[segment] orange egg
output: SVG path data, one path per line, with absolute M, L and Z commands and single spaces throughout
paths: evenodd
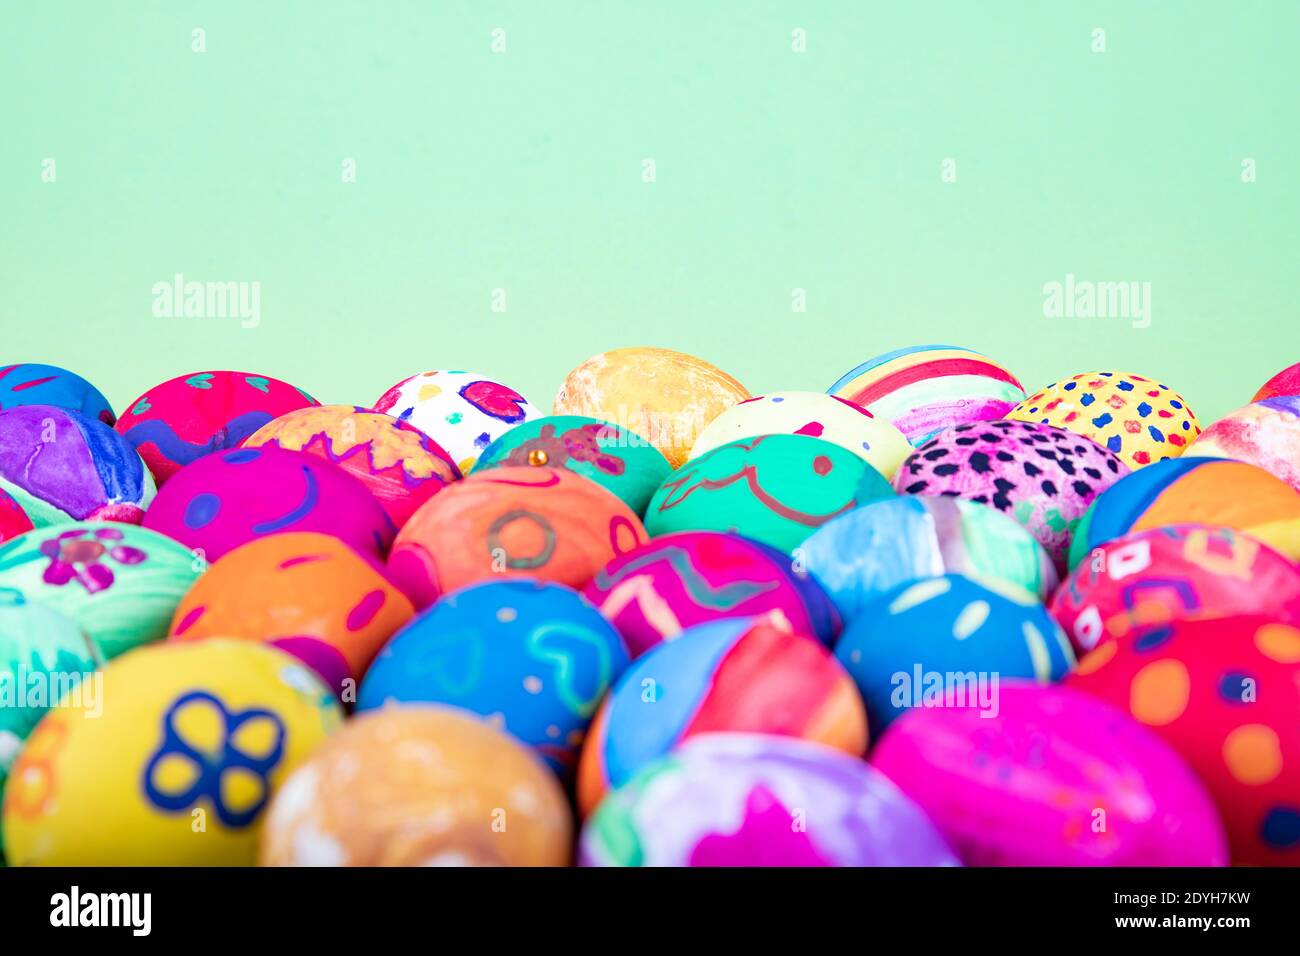
M 252 540 L 225 555 L 201 576 L 179 604 L 172 621 L 170 641 L 188 641 L 216 637 L 235 638 L 268 643 L 294 655 L 314 669 L 348 703 L 354 702 L 356 685 L 387 638 L 413 616 L 412 602 L 390 581 L 382 565 L 332 536 L 318 533 L 299 532 L 272 535 Z
M 394 579 L 419 607 L 427 606 L 444 593 L 478 582 L 503 577 L 531 577 L 578 587 L 585 585 L 607 562 L 647 540 L 641 520 L 622 500 L 591 480 L 566 470 L 525 465 L 501 467 L 475 474 L 448 487 L 419 509 L 402 529 L 389 556 L 389 569 Z

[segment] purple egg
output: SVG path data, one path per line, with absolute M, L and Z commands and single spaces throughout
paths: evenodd
M 956 855 L 925 816 L 897 787 L 861 760 L 825 746 L 791 738 L 749 734 L 718 733 L 696 736 L 607 796 L 587 822 L 580 842 L 580 863 L 589 866 L 958 866 Z
M 234 450 L 205 456 L 176 472 L 161 489 L 144 518 L 144 526 L 167 535 L 202 553 L 211 562 L 249 540 L 278 532 L 313 531 L 331 535 L 360 550 L 381 556 L 391 544 L 396 530 L 380 505 L 359 480 L 323 458 L 303 452 L 263 448 Z
M 1093 500 L 1130 470 L 1116 455 L 1094 442 L 1065 429 L 1048 425 L 1005 420 L 958 425 L 939 432 L 906 459 L 893 480 L 899 493 L 956 497 L 993 507 L 1021 522 L 1046 549 L 1059 572 L 1064 572 L 1072 531 Z
M 1223 866 L 1229 857 L 1223 826 L 1202 783 L 1172 748 L 1129 716 L 1087 694 L 1068 688 L 1008 680 L 995 684 L 987 708 L 918 706 L 892 723 L 871 754 L 871 763 L 915 801 L 953 844 L 965 864 L 975 866 Z M 938 675 L 956 680 L 967 675 Z

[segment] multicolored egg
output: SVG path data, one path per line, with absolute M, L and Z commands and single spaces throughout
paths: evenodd
M 266 447 L 308 452 L 330 461 L 360 480 L 382 506 L 395 526 L 400 528 L 423 503 L 462 475 L 448 453 L 419 429 L 384 414 L 349 405 L 323 405 L 290 411 L 260 428 L 241 443 L 244 448 Z
M 667 479 L 652 499 L 646 513 L 646 530 L 653 536 L 688 530 L 734 531 L 787 553 L 828 520 L 857 506 L 895 494 L 886 479 L 863 459 L 828 441 L 797 435 L 767 435 L 728 443 L 684 464 Z
M 1153 626 L 1103 644 L 1082 660 L 1068 683 L 1125 711 L 1168 743 L 1190 764 L 1212 794 L 1227 829 L 1234 865 L 1300 866 L 1300 664 L 1300 629 L 1262 617 L 1238 617 L 1221 620 L 1184 620 Z
M 111 427 L 116 422 L 116 416 L 110 404 L 102 392 L 84 378 L 66 369 L 52 365 L 27 363 L 0 367 L 0 410 L 31 404 L 53 406 L 73 411 Z
M 1173 749 L 1126 714 L 1077 689 L 1007 680 L 1000 685 L 996 715 L 969 708 L 921 707 L 906 713 L 887 730 L 871 755 L 871 763 L 919 805 L 968 866 L 1217 866 L 1228 863 L 1224 830 L 1207 790 Z
M 898 427 L 914 447 L 922 445 L 940 431 L 953 426 L 1003 418 L 1026 395 L 1022 386 L 1010 371 L 992 359 L 971 350 L 953 346 L 925 345 L 900 349 L 876 356 L 843 375 L 827 392 L 861 406 Z
M 1055 567 L 1042 546 L 1021 524 L 988 506 L 952 497 L 902 496 L 872 502 L 832 519 L 812 534 L 794 552 L 795 559 L 830 595 L 844 621 L 853 621 L 883 593 L 908 582 L 946 574 L 956 574 L 1003 583 L 1046 599 L 1059 582 Z
M 1202 524 L 1236 529 L 1262 541 L 1294 561 L 1300 560 L 1300 494 L 1274 475 L 1249 463 L 1189 456 L 1153 464 L 1121 479 L 1092 505 L 1078 525 L 1069 552 L 1069 565 L 1074 568 L 1099 546 L 1134 531 L 1179 524 Z
M 212 563 L 240 545 L 264 535 L 294 531 L 312 531 L 331 534 L 355 548 L 377 554 L 386 553 L 396 531 L 386 513 L 362 483 L 351 474 L 313 454 L 274 448 L 247 448 L 210 455 L 177 472 L 159 494 L 144 519 L 144 526 L 169 536 L 195 550 L 205 560 Z
M 611 492 L 575 473 L 546 466 L 503 466 L 475 474 L 451 486 L 422 507 L 399 532 L 388 561 L 394 578 L 420 609 L 427 606 L 444 593 L 500 576 L 531 577 L 581 588 L 604 564 L 644 542 L 646 534 L 638 516 Z
M 1280 619 L 1300 623 L 1300 568 L 1276 551 L 1253 538 L 1229 528 L 1190 524 L 1158 527 L 1132 533 L 1101 544 L 1079 565 L 1053 596 L 1049 610 L 1069 636 L 1078 654 L 1085 653 L 1104 641 L 1125 636 L 1136 628 L 1188 618 L 1230 618 L 1267 608 Z
M 829 645 L 840 632 L 840 618 L 824 591 L 785 554 L 759 542 L 730 533 L 704 531 L 669 534 L 657 537 L 615 559 L 598 571 L 584 590 L 585 596 L 618 628 L 634 658 L 696 625 L 725 618 L 757 618 L 795 633 L 810 634 Z
M 26 513 L 14 498 L 0 487 L 0 544 L 33 529 L 33 523 Z
M 1296 363 L 1279 372 L 1262 385 L 1253 397 L 1251 402 L 1258 402 L 1269 398 L 1300 395 L 1300 363 Z
M 482 583 L 449 594 L 396 635 L 382 650 L 361 686 L 358 711 L 371 710 L 394 703 L 422 702 L 447 704 L 474 712 L 538 750 L 555 772 L 566 774 L 576 766 L 578 751 L 600 699 L 630 662 L 620 634 L 581 595 L 562 585 L 525 579 Z
M 470 472 L 481 453 L 494 441 L 516 425 L 542 416 L 541 412 L 510 387 L 476 372 L 438 369 L 411 376 L 388 389 L 375 403 L 374 411 L 388 414 L 419 429 L 449 453 L 463 476 Z
M 1189 455 L 1226 458 L 1253 464 L 1275 475 L 1300 493 L 1300 394 L 1265 399 L 1236 410 L 1212 424 L 1186 450 Z
M 625 671 L 600 707 L 580 759 L 577 794 L 579 809 L 588 814 L 608 790 L 623 786 L 642 766 L 662 756 L 689 737 L 719 731 L 749 732 L 808 738 L 859 756 L 867 746 L 867 722 L 861 701 L 850 678 L 825 647 L 813 638 L 779 629 L 767 623 L 733 619 L 699 625 L 644 654 Z
M 94 707 L 95 673 L 103 663 L 98 649 L 71 619 L 12 588 L 0 587 L 0 703 L 0 794 L 4 788 L 9 770 L 30 733 L 42 716 L 64 696 L 82 695 L 83 701 Z
M 797 739 L 754 734 L 714 733 L 692 738 L 669 755 L 652 763 L 604 800 L 582 830 L 580 864 L 587 866 L 786 866 L 959 866 L 959 860 L 922 812 L 889 781 L 864 762 L 832 748 Z
M 143 528 L 111 522 L 80 522 L 32 531 L 0 546 L 0 588 L 9 588 L 66 616 L 88 637 L 102 658 L 108 659 L 165 636 L 174 609 L 205 568 L 189 549 L 165 536 Z
M 1131 468 L 1139 468 L 1151 463 L 1180 456 L 1201 431 L 1197 419 L 1180 395 L 1162 384 L 1145 377 L 1118 371 L 1102 371 L 1078 374 L 1054 383 L 1029 396 L 1006 415 L 1008 419 L 1058 426 L 1091 439 L 1116 455 Z
M 155 485 L 138 454 L 113 429 L 97 420 L 66 409 L 45 405 L 22 405 L 0 412 L 0 490 L 9 493 L 36 528 L 73 520 L 107 520 L 137 524 L 155 496 Z
M 846 399 L 818 392 L 783 391 L 747 399 L 726 410 L 709 424 L 698 436 L 689 457 L 695 459 L 721 446 L 738 440 L 771 434 L 794 434 L 823 439 L 846 449 L 864 460 L 887 478 L 891 478 L 912 449 L 906 437 L 887 420 Z
M 360 714 L 326 742 L 281 787 L 269 809 L 259 852 L 261 866 L 565 866 L 572 857 L 572 815 L 558 780 L 533 753 L 510 736 L 453 707 L 409 705 Z
M 591 479 L 617 496 L 637 514 L 642 515 L 654 493 L 672 469 L 661 453 L 638 435 L 614 424 L 583 416 L 545 416 L 513 427 L 484 450 L 475 466 L 475 474 L 500 466 L 525 466 L 563 468 Z
M 123 656 L 103 669 L 95 707 L 69 702 L 45 714 L 12 767 L 4 799 L 3 818 L 7 858 L 14 865 L 95 866 L 252 865 L 263 810 L 279 783 L 342 721 L 336 698 L 298 660 L 266 646 L 220 640 L 190 644 L 160 644 Z
M 612 350 L 592 357 L 571 371 L 559 389 L 554 402 L 553 414 L 589 416 L 616 423 L 646 438 L 676 468 L 684 464 L 701 432 L 725 410 L 751 396 L 744 386 L 722 370 L 694 356 L 661 348 L 637 347 Z
M 231 638 L 267 643 L 304 661 L 347 705 L 357 701 L 358 684 L 385 641 L 414 615 L 412 603 L 389 579 L 383 566 L 370 554 L 356 551 L 335 537 L 321 533 L 291 532 L 256 538 L 232 550 L 210 567 L 185 595 L 173 614 L 169 632 L 173 641 Z
M 183 467 L 206 455 L 238 447 L 242 441 L 270 421 L 293 410 L 318 405 L 315 399 L 290 384 L 264 375 L 233 371 L 203 371 L 180 376 L 156 385 L 132 403 L 115 427 L 140 454 L 160 487 Z
M 864 606 L 860 615 L 848 624 L 834 654 L 853 679 L 865 704 L 869 724 L 877 734 L 911 709 L 922 707 L 972 708 L 990 716 L 996 714 L 1000 682 L 1009 678 L 1026 678 L 1045 684 L 1061 679 L 1075 661 L 1068 639 L 1040 602 L 1019 588 L 1002 586 L 995 590 L 958 575 L 946 575 L 905 584 L 883 594 Z
M 957 497 L 994 508 L 1020 522 L 1046 548 L 1058 570 L 1063 570 L 1074 528 L 1096 496 L 1128 472 L 1127 466 L 1105 449 L 1066 430 L 1051 426 L 1005 421 L 956 426 L 939 433 L 910 456 L 895 477 L 895 488 L 906 494 Z

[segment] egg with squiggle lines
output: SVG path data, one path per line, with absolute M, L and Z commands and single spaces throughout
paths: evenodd
M 1215 800 L 1228 832 L 1234 865 L 1300 866 L 1300 657 L 1300 629 L 1264 615 L 1212 620 L 1185 620 L 1147 626 L 1101 646 L 1082 659 L 1067 684 L 1122 709 L 1181 754 L 1202 779 Z
M 469 474 L 483 450 L 516 424 L 541 417 L 542 413 L 510 386 L 473 371 L 438 370 L 424 372 L 407 378 L 388 389 L 373 405 L 374 411 L 388 414 L 419 429 L 449 453 L 462 474 Z
M 358 479 L 331 463 L 309 453 L 272 448 L 246 448 L 208 456 L 182 469 L 166 484 L 145 517 L 144 525 L 184 543 L 208 562 L 215 561 L 239 545 L 261 536 L 290 531 L 316 531 L 335 535 L 353 547 L 376 554 L 385 554 L 396 530 L 384 510 Z
M 383 565 L 369 553 L 357 551 L 331 535 L 306 532 L 289 532 L 259 537 L 239 546 L 214 563 L 184 596 L 171 619 L 170 640 L 183 641 L 228 638 L 267 643 L 294 655 L 313 669 L 345 702 L 356 702 L 359 682 L 385 641 L 415 613 L 409 600 L 388 578 Z
M 220 370 L 189 373 L 155 385 L 132 403 L 117 422 L 116 429 L 139 452 L 160 487 L 180 469 L 206 455 L 238 447 L 243 440 L 271 420 L 296 409 L 317 405 L 316 400 L 292 385 L 265 375 L 236 371 Z
M 216 640 L 190 644 L 164 643 L 140 649 L 106 665 L 91 695 L 67 696 L 40 720 L 10 772 L 3 811 L 6 856 L 10 864 L 65 866 L 251 866 L 263 811 L 283 779 L 341 724 L 342 714 L 333 694 L 298 660 L 273 648 L 249 643 Z
M 580 588 L 609 560 L 643 543 L 647 534 L 638 516 L 622 501 L 594 482 L 564 469 L 526 466 L 504 466 L 477 473 L 449 487 L 422 506 L 400 531 L 388 560 L 389 572 L 420 609 L 427 606 L 441 595 L 478 582 L 506 577 L 530 577 Z
M 830 442 L 801 435 L 767 435 L 728 443 L 684 464 L 667 479 L 651 501 L 646 514 L 646 528 L 652 536 L 687 530 L 733 531 L 788 553 L 809 534 L 832 518 L 866 502 L 895 495 L 887 480 L 858 456 Z
M 243 448 L 271 447 L 312 453 L 337 465 L 360 480 L 383 507 L 399 529 L 421 505 L 448 484 L 459 479 L 461 473 L 449 454 L 419 429 L 384 414 L 355 406 L 325 405 L 296 410 L 276 418 L 243 441 Z
M 478 713 L 494 725 L 535 748 L 556 772 L 566 774 L 574 768 L 584 735 L 603 695 L 628 665 L 628 655 L 620 634 L 581 595 L 559 584 L 515 579 L 482 583 L 449 594 L 393 637 L 376 659 L 360 688 L 357 712 L 414 702 L 447 704 Z

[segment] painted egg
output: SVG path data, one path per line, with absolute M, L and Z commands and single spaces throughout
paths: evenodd
M 33 529 L 33 523 L 14 498 L 0 487 L 0 544 Z
M 1239 409 L 1213 423 L 1190 446 L 1187 453 L 1194 456 L 1227 458 L 1256 465 L 1281 479 L 1300 493 L 1300 394 L 1265 399 Z
M 541 466 L 502 466 L 474 475 L 452 485 L 420 509 L 400 531 L 389 558 L 389 570 L 418 608 L 426 607 L 444 593 L 500 576 L 531 577 L 581 588 L 609 560 L 641 544 L 647 536 L 640 520 L 621 500 L 597 484 L 566 470 Z
M 1154 462 L 1179 457 L 1201 431 L 1197 419 L 1178 393 L 1151 379 L 1125 372 L 1102 371 L 1078 374 L 1049 385 L 1030 396 L 1007 414 L 1008 419 L 1058 426 L 1091 439 L 1116 455 L 1129 467 L 1136 469 Z
M 116 429 L 138 450 L 160 487 L 183 467 L 210 453 L 237 448 L 241 442 L 271 420 L 296 409 L 317 405 L 317 401 L 296 387 L 264 375 L 232 371 L 206 371 L 180 376 L 156 385 L 132 403 L 116 424 Z
M 771 434 L 797 434 L 826 440 L 857 455 L 886 477 L 890 478 L 913 449 L 906 437 L 890 422 L 843 398 L 817 392 L 785 391 L 747 399 L 729 408 L 711 422 L 699 435 L 689 456 L 695 459 L 721 446 L 738 440 Z
M 109 426 L 75 412 L 53 406 L 23 405 L 0 412 L 0 490 L 9 493 L 37 528 L 72 520 L 107 520 L 137 524 L 155 496 L 155 485 L 138 454 Z
M 330 461 L 360 480 L 384 509 L 395 526 L 400 528 L 425 501 L 451 482 L 461 479 L 460 471 L 448 453 L 418 429 L 387 415 L 348 405 L 324 405 L 290 411 L 262 427 L 242 442 L 244 448 L 268 447 L 308 452 Z
M 590 358 L 569 373 L 556 395 L 553 410 L 556 415 L 585 415 L 613 422 L 646 438 L 676 468 L 683 464 L 701 432 L 722 412 L 751 395 L 735 378 L 699 358 L 662 348 L 636 347 L 612 350 Z
M 0 546 L 0 587 L 16 589 L 29 598 L 65 615 L 92 641 L 104 659 L 112 658 L 139 645 L 162 639 L 178 603 L 205 568 L 186 547 L 164 536 L 140 527 L 108 522 L 81 522 L 35 530 Z
M 542 413 L 515 390 L 499 382 L 475 372 L 438 369 L 412 376 L 389 388 L 375 403 L 374 411 L 388 414 L 419 429 L 450 454 L 462 474 L 467 475 L 483 451 L 495 440 L 520 423 L 541 417 Z
M 634 659 L 663 641 L 673 640 L 688 627 L 725 618 L 759 618 L 791 632 L 811 634 L 828 645 L 840 632 L 840 619 L 823 590 L 779 550 L 734 534 L 701 530 L 659 536 L 616 558 L 595 574 L 583 593 L 619 629 Z
M 212 641 L 192 644 L 162 644 L 144 648 L 110 663 L 103 671 L 94 702 L 70 700 L 43 716 L 11 770 L 3 808 L 6 855 L 14 865 L 93 866 L 252 865 L 263 810 L 276 787 L 342 720 L 335 697 L 298 661 L 272 648 L 247 643 Z
M 0 367 L 0 410 L 30 404 L 52 406 L 73 411 L 111 427 L 116 422 L 116 416 L 106 397 L 90 382 L 69 370 L 53 365 L 27 363 Z
M 1300 363 L 1296 363 L 1279 372 L 1262 385 L 1253 397 L 1251 402 L 1258 402 L 1269 398 L 1300 395 Z
M 1208 792 L 1180 757 L 1152 732 L 1118 710 L 1076 689 L 1010 680 L 1000 685 L 995 714 L 968 708 L 921 707 L 906 713 L 885 732 L 870 760 L 927 814 L 968 866 L 1219 866 L 1227 864 L 1226 837 Z
M 1069 563 L 1074 568 L 1100 545 L 1136 531 L 1176 524 L 1202 524 L 1232 528 L 1261 540 L 1294 561 L 1300 559 L 1300 495 L 1280 479 L 1254 465 L 1220 459 L 1186 456 L 1146 467 L 1122 479 L 1096 501 L 1079 523 L 1069 553 Z
M 1103 543 L 1079 564 L 1051 599 L 1050 612 L 1063 627 L 1079 654 L 1145 625 L 1189 618 L 1230 618 L 1268 608 L 1277 618 L 1300 623 L 1300 569 L 1273 549 L 1233 529 L 1192 524 L 1149 528 Z
M 1000 680 L 1007 678 L 1026 678 L 1044 684 L 1061 679 L 1075 661 L 1068 639 L 1040 602 L 1019 588 L 1000 586 L 995 590 L 954 574 L 907 583 L 877 597 L 847 626 L 834 654 L 853 679 L 865 703 L 869 725 L 877 734 L 911 709 L 921 707 L 968 707 L 987 715 L 996 713 Z
M 265 642 L 302 660 L 347 703 L 357 702 L 357 684 L 386 640 L 414 615 L 410 601 L 388 578 L 384 567 L 368 553 L 358 552 L 331 535 L 300 532 L 275 534 L 249 541 L 226 554 L 203 574 L 177 606 L 170 627 L 171 640 L 188 641 L 218 637 Z
M 312 531 L 331 534 L 357 549 L 383 555 L 392 541 L 395 529 L 380 505 L 358 479 L 334 465 L 310 453 L 271 448 L 237 449 L 209 456 L 176 473 L 159 494 L 145 517 L 144 525 L 169 536 L 195 550 L 205 561 L 215 561 L 241 544 L 265 535 L 293 531 Z
M 361 686 L 358 711 L 372 710 L 392 703 L 422 702 L 447 704 L 480 714 L 496 726 L 538 750 L 555 772 L 566 773 L 576 765 L 578 750 L 601 697 L 630 662 L 620 634 L 581 595 L 562 585 L 527 580 L 490 581 L 449 594 L 396 635 L 382 650 Z
M 103 664 L 98 649 L 69 617 L 26 597 L 21 591 L 0 586 L 0 791 L 2 795 L 9 770 L 30 733 L 42 716 L 65 695 L 94 695 L 94 673 Z
M 654 762 L 605 799 L 581 832 L 580 863 L 586 866 L 708 867 L 715 866 L 957 866 L 960 861 L 923 813 L 890 782 L 865 762 L 828 747 L 796 739 L 753 734 L 713 733 L 693 738 L 668 756 Z
M 591 479 L 618 497 L 638 515 L 643 515 L 651 497 L 672 469 L 661 453 L 638 435 L 613 424 L 582 416 L 546 416 L 515 426 L 485 449 L 475 465 L 475 474 L 500 466 L 524 466 L 561 468 Z
M 835 516 L 867 502 L 895 495 L 888 481 L 862 459 L 831 442 L 799 435 L 768 435 L 731 442 L 681 466 L 657 491 L 646 512 L 646 529 L 653 536 L 688 530 L 734 531 L 788 553 L 814 530 Z
M 808 738 L 858 756 L 867 746 L 867 720 L 853 682 L 824 646 L 809 636 L 791 633 L 762 622 L 734 619 L 711 622 L 691 628 L 673 641 L 660 644 L 634 662 L 618 680 L 598 711 L 580 759 L 577 794 L 580 811 L 590 813 L 607 791 L 621 786 L 647 763 L 662 756 L 689 737 L 717 731 L 749 732 Z
M 879 355 L 854 368 L 828 389 L 828 393 L 854 402 L 898 427 L 914 447 L 922 445 L 944 428 L 1002 418 L 1026 396 L 1021 384 L 1007 368 L 980 353 L 954 346 L 926 345 L 900 349 Z
M 506 734 L 455 708 L 417 705 L 387 708 L 354 717 L 285 782 L 269 808 L 258 859 L 263 866 L 565 866 L 571 861 L 572 815 L 558 781 L 533 752 Z
M 845 622 L 854 620 L 883 593 L 911 581 L 948 574 L 1005 583 L 1045 599 L 1059 583 L 1055 567 L 1042 546 L 1021 524 L 989 507 L 961 499 L 945 497 L 900 496 L 866 504 L 829 521 L 794 550 L 795 559 L 827 591 Z
M 943 431 L 922 446 L 903 464 L 895 478 L 895 488 L 906 494 L 956 497 L 994 508 L 1020 522 L 1045 547 L 1059 571 L 1063 571 L 1074 528 L 1095 498 L 1129 471 L 1116 456 L 1092 442 L 1066 430 L 1047 425 L 1000 421 L 958 426 Z
M 1102 645 L 1082 660 L 1067 683 L 1123 709 L 1178 751 L 1197 773 L 1214 798 L 1227 830 L 1234 864 L 1300 866 L 1300 654 L 1300 629 L 1259 617 L 1240 617 L 1223 620 L 1181 621 L 1150 627 Z

